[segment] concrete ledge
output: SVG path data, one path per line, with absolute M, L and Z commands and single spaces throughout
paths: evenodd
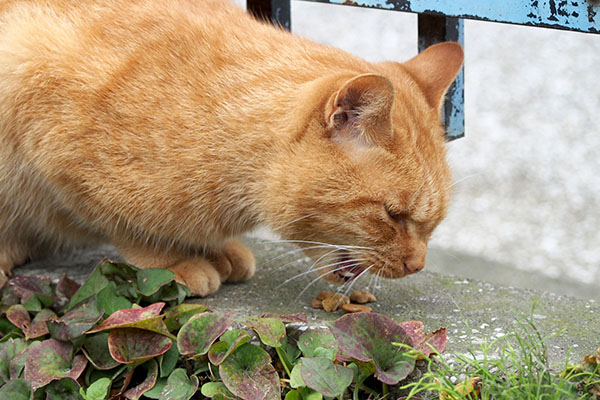
M 563 362 L 570 351 L 572 361 L 579 361 L 584 355 L 592 353 L 600 344 L 600 308 L 598 302 L 531 290 L 521 289 L 423 271 L 418 274 L 399 280 L 381 281 L 381 287 L 373 290 L 379 300 L 373 306 L 373 310 L 398 320 L 423 320 L 427 329 L 432 330 L 444 326 L 448 328 L 448 340 L 447 353 L 463 352 L 475 348 L 485 340 L 489 341 L 512 332 L 515 320 L 520 313 L 529 315 L 535 303 L 534 321 L 543 336 L 555 335 L 547 341 L 550 363 Z M 276 244 L 270 244 L 248 239 L 248 243 L 253 249 L 257 258 L 258 268 L 254 278 L 244 284 L 226 284 L 214 295 L 194 301 L 209 305 L 214 310 L 231 311 L 239 317 L 254 316 L 267 312 L 286 314 L 302 312 L 306 314 L 310 325 L 319 325 L 324 321 L 334 319 L 342 315 L 342 311 L 328 313 L 310 308 L 310 300 L 319 290 L 333 290 L 328 282 L 317 281 L 300 295 L 301 291 L 315 279 L 315 273 L 306 274 L 285 284 L 286 280 L 307 270 L 311 263 L 300 253 L 282 254 L 295 248 Z M 56 259 L 34 262 L 16 269 L 14 273 L 30 275 L 45 274 L 56 278 L 65 273 L 74 280 L 83 280 L 102 257 L 119 258 L 114 249 L 109 246 L 76 252 Z M 369 283 L 369 276 L 356 283 L 351 290 L 363 288 Z

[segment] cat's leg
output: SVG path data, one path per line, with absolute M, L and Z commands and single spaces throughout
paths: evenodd
M 228 282 L 241 282 L 249 279 L 255 274 L 255 261 L 252 251 L 238 241 L 234 240 L 230 240 L 224 244 L 222 253 L 228 260 L 231 266 L 231 271 L 226 280 Z
M 9 275 L 13 267 L 23 264 L 28 260 L 28 249 L 25 243 L 11 240 L 4 240 L 0 237 L 0 273 L 5 276 Z
M 165 268 L 171 270 L 176 275 L 176 280 L 186 285 L 195 296 L 205 296 L 217 291 L 222 282 L 234 282 L 245 281 L 253 276 L 255 269 L 255 262 L 251 251 L 238 241 L 227 241 L 219 251 L 212 251 L 206 257 L 199 255 L 189 256 L 176 251 L 164 252 L 149 249 L 142 246 L 132 245 L 117 245 L 117 249 L 128 262 L 141 268 Z
M 141 268 L 164 268 L 172 271 L 175 275 L 177 281 L 186 285 L 195 296 L 205 296 L 218 290 L 223 279 L 221 275 L 225 275 L 228 271 L 229 265 L 216 265 L 217 263 L 200 256 L 187 256 L 175 251 L 165 252 L 146 248 L 142 246 L 121 244 L 116 246 L 119 251 L 127 262 Z M 218 267 L 224 271 L 219 274 Z

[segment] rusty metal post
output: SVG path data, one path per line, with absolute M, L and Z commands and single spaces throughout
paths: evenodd
M 291 30 L 291 0 L 247 0 L 246 2 L 248 11 L 258 18 L 272 22 L 274 25 L 279 26 L 287 30 Z
M 441 15 L 418 14 L 418 45 L 419 53 L 434 44 L 445 41 L 454 41 L 459 43 L 464 46 L 464 27 L 463 20 L 459 18 L 440 16 Z M 450 141 L 464 136 L 464 67 L 456 80 L 448 91 L 442 112 L 442 116 L 446 130 L 446 138 Z

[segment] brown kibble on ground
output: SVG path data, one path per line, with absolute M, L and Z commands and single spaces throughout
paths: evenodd
M 335 295 L 335 293 L 330 291 L 322 291 L 317 294 L 316 299 L 321 301 L 327 298 L 331 297 Z
M 317 309 L 323 309 L 322 301 L 316 298 L 315 298 L 311 300 L 311 307 Z
M 372 308 L 368 306 L 364 305 L 356 304 L 345 304 L 341 306 L 343 310 L 348 313 L 365 312 L 371 312 Z
M 350 300 L 356 303 L 363 304 L 377 301 L 376 300 L 376 297 L 371 293 L 365 290 L 358 290 L 353 292 L 350 296 Z
M 332 312 L 336 310 L 345 304 L 349 304 L 350 300 L 347 296 L 339 294 L 335 294 L 331 297 L 326 298 L 322 301 L 323 309 L 328 312 Z

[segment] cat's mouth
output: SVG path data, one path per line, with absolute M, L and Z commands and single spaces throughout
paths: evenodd
M 339 262 L 332 275 L 334 275 L 336 279 L 345 282 L 347 282 L 357 278 L 359 276 L 365 271 L 365 268 L 363 267 L 355 261 L 348 257 L 342 256 Z

